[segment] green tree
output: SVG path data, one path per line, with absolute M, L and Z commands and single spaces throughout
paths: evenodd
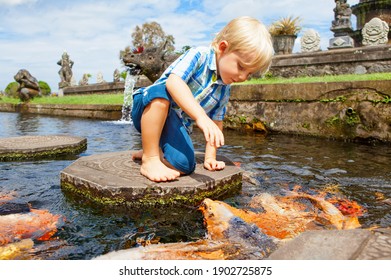
M 17 91 L 19 87 L 19 82 L 18 84 L 15 80 L 14 82 L 10 82 L 5 89 L 5 94 L 9 97 L 18 98 L 19 96 Z
M 164 52 L 165 51 L 171 52 L 175 50 L 174 43 L 174 37 L 171 35 L 167 35 L 163 30 L 160 24 L 156 22 L 146 22 L 141 27 L 137 25 L 132 35 L 132 43 L 134 47 L 142 46 L 145 48 L 156 47 L 160 47 L 165 44 Z
M 40 81 L 38 82 L 42 97 L 43 96 L 47 96 L 51 94 L 51 89 L 49 85 L 45 82 L 44 81 Z
M 183 54 L 190 49 L 191 49 L 191 46 L 187 45 L 185 45 L 185 47 L 184 45 L 180 51 L 176 51 L 178 52 L 176 53 L 180 55 Z

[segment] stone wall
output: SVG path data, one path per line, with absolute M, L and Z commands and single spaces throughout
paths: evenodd
M 27 113 L 48 115 L 57 116 L 75 117 L 96 119 L 109 120 L 120 120 L 122 116 L 122 105 L 78 105 L 70 104 L 66 105 L 58 104 L 41 104 L 43 105 L 23 103 L 19 104 L 0 104 L 0 111 L 5 112 L 12 112 Z
M 289 55 L 277 55 L 273 57 L 272 64 L 270 71 L 273 76 L 287 77 L 310 76 L 349 74 L 357 73 L 358 74 L 368 73 L 391 72 L 391 45 L 382 45 L 384 46 L 363 47 L 324 51 L 309 53 L 297 53 Z
M 99 83 L 87 85 L 70 86 L 63 89 L 63 95 L 88 94 L 123 94 L 124 90 L 124 82 L 105 82 L 103 83 Z M 140 76 L 140 77 L 136 84 L 136 88 L 140 87 L 144 87 L 149 85 L 152 83 L 144 76 Z
M 231 129 L 246 129 L 264 132 L 268 131 L 278 133 L 297 134 L 348 140 L 361 140 L 370 141 L 374 139 L 385 142 L 391 143 L 391 79 L 380 81 L 328 82 L 292 84 L 244 85 L 232 85 L 231 97 L 228 107 L 225 123 L 225 127 Z M 11 112 L 20 112 L 110 120 L 120 120 L 122 105 L 45 105 L 23 104 L 16 105 L 0 103 L 0 111 Z
M 268 130 L 274 132 L 317 136 L 338 139 L 361 140 L 370 141 L 374 139 L 386 142 L 391 142 L 391 80 L 387 81 L 373 81 L 320 83 L 290 84 L 248 85 L 233 86 L 225 124 L 227 128 L 234 128 L 238 126 L 256 129 L 258 123 L 263 122 Z

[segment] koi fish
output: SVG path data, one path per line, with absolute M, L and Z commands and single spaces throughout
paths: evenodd
M 6 260 L 15 259 L 19 257 L 32 248 L 34 244 L 33 240 L 29 239 L 23 239 L 21 241 L 5 245 L 6 246 L 0 246 L 0 260 Z
M 263 212 L 254 212 L 249 210 L 237 209 L 222 201 L 214 201 L 210 199 L 204 199 L 199 209 L 203 213 L 204 221 L 207 231 L 206 238 L 195 242 L 184 242 L 164 244 L 156 244 L 112 252 L 95 259 L 147 260 L 208 259 L 261 259 L 265 258 L 276 249 L 283 240 L 294 237 L 304 231 L 317 219 L 321 216 L 323 222 L 327 222 L 339 229 L 347 229 L 359 227 L 357 217 L 346 217 L 331 203 L 319 197 L 291 192 L 287 197 L 276 197 L 266 193 L 254 197 L 250 205 L 254 208 L 262 208 Z M 300 199 L 308 200 L 314 209 L 308 209 L 309 205 L 299 202 Z
M 335 206 L 330 202 L 324 199 L 305 194 L 291 192 L 291 196 L 289 197 L 296 198 L 303 198 L 307 199 L 317 207 L 317 208 L 321 210 L 320 214 L 321 218 L 322 216 L 338 229 L 340 230 L 345 229 L 353 229 L 357 228 L 361 226 L 356 215 L 350 216 L 346 216 Z
M 303 193 L 299 193 L 291 191 L 287 196 L 281 197 L 275 197 L 267 193 L 264 193 L 253 198 L 252 202 L 250 204 L 251 207 L 262 207 L 267 215 L 277 215 L 282 218 L 287 218 L 291 227 L 296 223 L 298 224 L 297 230 L 306 228 L 309 223 L 316 220 L 321 223 L 325 224 L 329 223 L 337 229 L 353 229 L 361 226 L 358 220 L 357 216 L 345 216 L 336 206 L 322 198 Z M 308 201 L 316 208 L 308 211 L 308 205 L 299 202 L 299 199 L 303 199 Z
M 106 259 L 127 260 L 213 260 L 236 259 L 262 259 L 266 257 L 277 248 L 277 243 L 275 239 L 268 236 L 261 231 L 256 225 L 247 223 L 240 218 L 236 216 L 224 205 L 216 202 L 209 199 L 205 199 L 199 209 L 204 213 L 204 217 L 208 232 L 207 237 L 203 239 L 193 242 L 185 242 L 161 244 L 156 244 L 113 252 L 94 258 L 100 260 Z
M 60 215 L 55 215 L 51 214 L 48 210 L 40 210 L 32 209 L 27 213 L 12 214 L 0 216 L 0 246 L 10 243 L 29 238 L 39 240 L 47 240 L 56 233 L 57 229 L 57 225 L 60 219 Z

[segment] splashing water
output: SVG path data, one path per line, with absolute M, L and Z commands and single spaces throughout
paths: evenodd
M 133 93 L 134 87 L 138 79 L 138 75 L 133 75 L 128 72 L 125 80 L 124 93 L 124 100 L 122 110 L 122 116 L 120 121 L 130 121 L 130 117 L 131 109 L 133 98 Z

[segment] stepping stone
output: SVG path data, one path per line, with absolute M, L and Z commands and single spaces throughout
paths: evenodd
M 303 233 L 290 241 L 272 253 L 268 258 L 272 260 L 351 260 L 355 259 L 370 260 L 387 260 L 391 259 L 391 228 L 380 228 L 373 230 L 364 229 L 342 230 L 330 230 L 308 231 Z
M 10 161 L 32 159 L 52 158 L 54 157 L 71 154 L 77 154 L 87 149 L 87 139 L 73 136 L 53 135 L 48 135 L 46 136 L 25 136 L 5 138 L 0 138 L 0 161 Z
M 219 199 L 230 196 L 240 191 L 242 183 L 242 170 L 234 165 L 234 163 L 224 156 L 218 156 L 218 160 L 225 160 L 226 166 L 224 170 L 212 172 L 207 170 L 203 167 L 203 162 L 204 154 L 196 152 L 197 164 L 195 172 L 187 176 L 182 176 L 174 181 L 157 183 L 149 180 L 140 174 L 140 161 L 133 161 L 131 158 L 132 151 L 123 151 L 89 156 L 80 158 L 61 172 L 61 188 L 71 193 L 76 193 L 101 204 L 125 207 L 138 207 L 172 205 L 181 205 L 194 206 L 201 202 L 204 198 Z

